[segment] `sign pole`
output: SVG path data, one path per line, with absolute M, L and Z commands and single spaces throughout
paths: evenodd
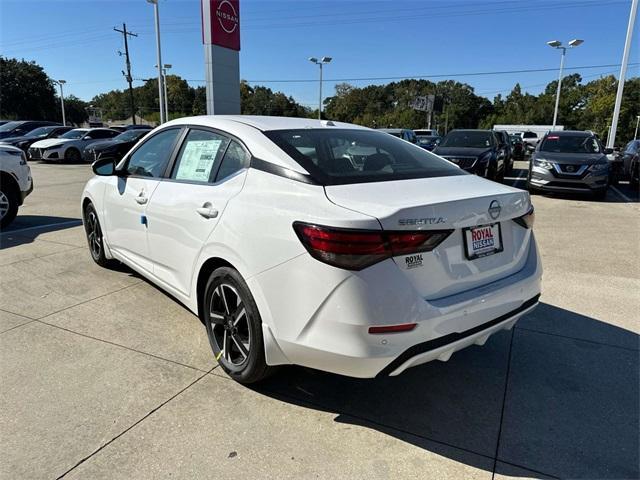
M 208 115 L 221 114 L 241 114 L 240 97 L 239 54 L 240 42 L 239 0 L 201 0 L 202 28 L 205 62 L 206 96 L 206 110 Z

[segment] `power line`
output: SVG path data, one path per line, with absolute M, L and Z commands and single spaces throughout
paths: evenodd
M 412 75 L 385 77 L 363 77 L 341 78 L 325 79 L 325 81 L 332 82 L 367 81 L 395 80 L 416 79 L 441 78 L 475 76 L 485 76 L 547 72 L 557 72 L 558 68 L 555 67 L 551 68 L 523 69 L 517 70 L 495 71 L 473 72 L 464 72 L 440 74 L 418 75 Z M 256 80 L 245 80 L 249 83 L 306 83 L 317 82 L 317 79 L 260 79 Z M 605 64 L 601 65 L 588 65 L 564 68 L 566 70 L 577 70 L 599 68 L 619 67 L 621 64 Z M 632 66 L 640 65 L 640 62 L 628 64 Z M 195 82 L 202 82 L 205 80 L 187 80 Z

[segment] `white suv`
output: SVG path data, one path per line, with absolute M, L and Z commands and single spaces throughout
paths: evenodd
M 4 228 L 12 222 L 17 214 L 19 206 L 21 206 L 26 196 L 30 194 L 33 189 L 33 185 L 30 168 L 27 164 L 24 152 L 18 148 L 7 145 L 0 145 L 0 228 Z

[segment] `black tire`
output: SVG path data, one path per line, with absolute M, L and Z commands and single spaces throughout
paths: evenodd
M 5 228 L 14 220 L 18 212 L 19 202 L 18 192 L 14 185 L 5 181 L 0 184 L 0 215 L 2 215 L 0 222 L 0 228 Z
M 593 197 L 594 199 L 599 201 L 603 201 L 606 199 L 607 193 L 608 188 L 606 188 L 595 191 L 593 194 Z
M 69 148 L 65 153 L 64 157 L 65 161 L 66 161 L 70 163 L 79 163 L 82 161 L 82 157 L 80 152 L 78 149 L 74 148 Z
M 632 165 L 630 175 L 630 186 L 633 188 L 638 188 L 640 184 L 640 164 L 636 162 L 636 163 Z
M 256 383 L 266 378 L 273 369 L 266 365 L 261 317 L 250 290 L 241 276 L 236 270 L 228 267 L 221 267 L 212 273 L 205 287 L 203 302 L 203 318 L 212 351 L 221 368 L 233 379 L 242 384 Z
M 114 263 L 112 260 L 106 258 L 102 233 L 97 213 L 92 203 L 88 203 L 84 210 L 84 226 L 88 244 L 91 255 L 94 261 L 102 267 L 107 268 Z

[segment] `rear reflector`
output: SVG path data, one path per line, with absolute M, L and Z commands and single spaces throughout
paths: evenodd
M 433 249 L 449 236 L 453 230 L 405 231 L 363 230 L 335 228 L 298 222 L 294 222 L 293 227 L 301 242 L 314 258 L 330 265 L 350 270 L 360 270 L 391 257 L 429 251 Z
M 535 220 L 535 213 L 533 205 L 528 212 L 524 215 L 520 217 L 512 219 L 517 223 L 523 227 L 529 229 L 533 228 Z
M 384 326 L 379 326 L 369 327 L 368 332 L 371 334 L 375 334 L 396 333 L 410 331 L 416 327 L 417 323 L 406 323 L 408 324 L 403 324 Z

